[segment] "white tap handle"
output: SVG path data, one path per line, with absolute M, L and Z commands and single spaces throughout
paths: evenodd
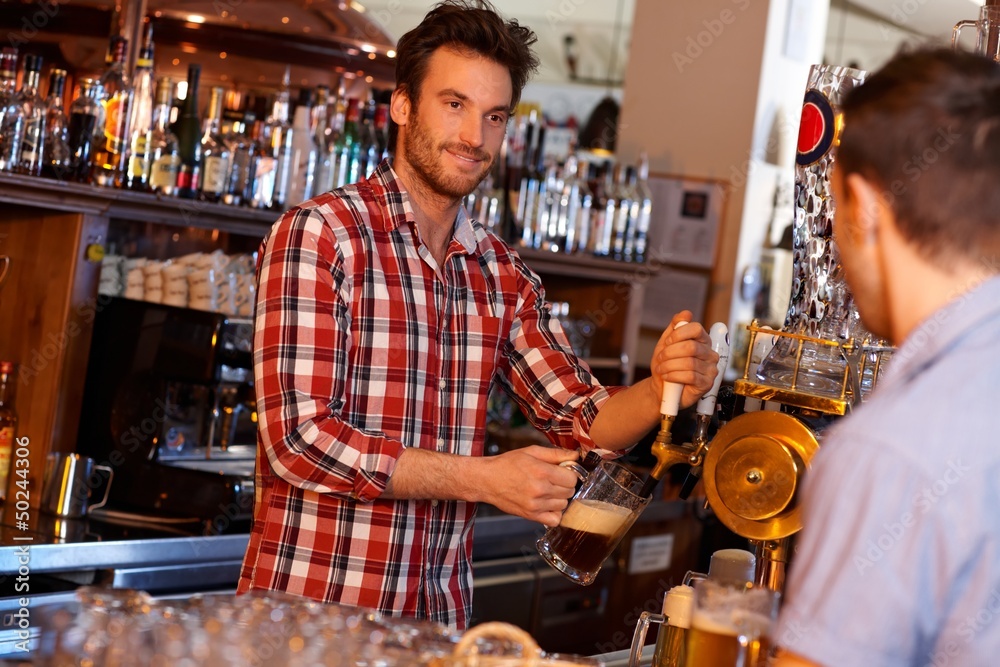
M 684 386 L 683 384 L 664 381 L 662 391 L 660 414 L 663 415 L 676 417 L 679 411 L 680 402 Z M 674 328 L 675 330 L 689 323 L 684 321 L 679 321 Z
M 723 323 L 717 322 L 710 328 L 710 336 L 712 343 L 712 349 L 720 356 L 717 365 L 717 376 L 710 391 L 698 402 L 696 409 L 697 413 L 709 417 L 714 414 L 719 390 L 730 355 L 730 347 L 728 335 L 728 327 Z

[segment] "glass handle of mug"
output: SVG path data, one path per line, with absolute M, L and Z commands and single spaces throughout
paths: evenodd
M 7 276 L 10 266 L 11 260 L 9 256 L 5 255 L 0 257 L 0 264 L 2 264 L 2 269 L 0 269 L 0 286 L 2 286 Z
M 641 613 L 634 633 L 628 661 L 628 667 L 640 667 L 641 658 L 646 636 L 650 623 L 661 624 L 666 623 L 666 617 L 662 614 L 655 614 L 645 611 Z
M 978 22 L 974 20 L 962 20 L 955 24 L 952 35 L 952 48 L 957 49 L 962 29 L 968 27 L 978 27 Z
M 582 465 L 575 461 L 569 460 L 571 461 L 564 461 L 559 464 L 562 467 L 570 469 L 577 475 L 581 482 L 586 480 L 589 474 L 589 472 Z
M 98 470 L 102 470 L 108 472 L 108 479 L 105 488 L 104 496 L 100 502 L 89 506 L 88 513 L 93 510 L 103 507 L 107 502 L 109 498 L 110 489 L 113 478 L 113 470 L 111 467 L 102 465 L 95 465 L 94 468 Z

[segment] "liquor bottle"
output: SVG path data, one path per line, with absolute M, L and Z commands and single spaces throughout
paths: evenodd
M 256 150 L 251 163 L 251 176 L 245 198 L 249 206 L 256 208 L 265 209 L 273 207 L 275 186 L 277 171 L 277 160 L 273 155 L 271 149 L 271 141 L 268 124 L 260 120 L 255 120 L 252 138 Z
M 301 102 L 295 111 L 292 129 L 292 156 L 287 199 L 286 203 L 290 206 L 295 206 L 314 197 L 315 177 L 319 154 L 310 125 L 311 112 L 310 107 Z
M 232 165 L 227 179 L 225 192 L 222 199 L 223 203 L 231 205 L 239 205 L 245 202 L 245 193 L 252 179 L 251 170 L 256 147 L 247 134 L 246 129 L 248 125 L 252 126 L 255 119 L 253 112 L 249 111 L 226 110 L 222 113 L 228 127 L 222 136 L 230 152 Z
M 335 149 L 335 134 L 329 118 L 329 90 L 327 86 L 320 85 L 316 90 L 317 99 L 312 111 L 314 129 L 313 134 L 317 152 L 316 165 L 314 179 L 314 195 L 324 193 L 333 189 L 333 183 L 335 174 L 334 169 L 336 160 Z
M 632 199 L 631 192 L 628 186 L 628 181 L 632 168 L 618 163 L 615 168 L 614 176 L 615 209 L 613 214 L 612 233 L 612 255 L 616 260 L 625 261 L 630 260 L 631 250 L 626 248 L 626 242 L 629 232 L 630 217 L 632 212 Z
M 226 191 L 231 163 L 231 151 L 221 133 L 223 98 L 225 89 L 221 87 L 211 87 L 209 109 L 204 126 L 204 132 L 201 140 L 202 164 L 201 194 L 203 199 L 213 202 L 221 201 Z
M 21 142 L 19 163 L 15 169 L 18 173 L 35 176 L 41 176 L 44 159 L 45 131 L 45 104 L 40 95 L 40 74 L 43 58 L 29 53 L 24 60 L 24 76 L 22 86 L 17 99 L 24 115 L 23 132 Z
M 337 140 L 336 176 L 334 186 L 338 188 L 358 181 L 359 135 L 358 123 L 360 114 L 358 98 L 349 98 L 342 132 Z
M 571 154 L 567 158 L 563 168 L 560 204 L 558 211 L 559 220 L 557 225 L 558 233 L 561 242 L 558 248 L 561 252 L 573 253 L 580 249 L 581 243 L 586 244 L 585 228 L 589 221 L 591 205 L 591 196 L 584 180 L 579 177 L 581 166 L 576 156 Z
M 84 78 L 79 81 L 78 95 L 71 105 L 68 135 L 68 141 L 70 152 L 70 179 L 81 182 L 91 182 L 94 147 L 94 139 L 101 109 L 99 98 L 101 87 L 95 79 Z
M 170 119 L 172 107 L 174 82 L 168 76 L 158 80 L 155 91 L 155 106 L 153 112 L 153 125 L 148 139 L 149 155 L 149 174 L 148 181 L 149 189 L 156 193 L 172 196 L 177 195 L 177 185 L 181 164 L 178 139 L 170 129 Z
M 648 182 L 649 164 L 647 155 L 642 152 L 636 175 L 635 196 L 637 207 L 637 217 L 635 226 L 634 254 L 633 258 L 637 263 L 646 261 L 649 228 L 651 219 L 652 195 Z
M 0 361 L 0 501 L 5 499 L 16 440 L 16 430 L 18 418 L 14 403 L 16 386 L 15 364 L 9 361 Z
M 197 196 L 201 177 L 201 144 L 202 128 L 198 113 L 198 88 L 200 77 L 201 65 L 191 63 L 188 68 L 186 97 L 173 129 L 178 141 L 178 148 L 181 162 L 177 182 L 177 196 L 191 200 Z
M 65 112 L 65 87 L 67 72 L 62 69 L 55 68 L 50 71 L 48 89 L 48 95 L 45 103 L 46 113 L 45 155 L 42 172 L 43 176 L 63 180 L 69 177 L 69 172 L 71 164 L 71 153 L 69 145 L 68 127 L 69 122 Z
M 594 228 L 594 254 L 601 257 L 611 257 L 614 244 L 614 227 L 617 204 L 615 184 L 615 177 L 616 167 L 609 161 L 604 163 L 598 180 L 599 186 L 599 198 L 595 207 Z
M 130 153 L 126 178 L 126 184 L 129 189 L 144 191 L 149 190 L 150 154 L 149 140 L 152 129 L 152 117 L 154 102 L 153 49 L 151 24 L 147 24 L 143 45 L 137 60 L 133 84 L 133 93 L 130 126 Z
M 293 168 L 292 164 L 294 132 L 289 122 L 290 96 L 290 67 L 286 67 L 281 87 L 275 96 L 272 106 L 271 114 L 267 121 L 267 133 L 270 143 L 271 156 L 276 159 L 276 167 L 274 191 L 272 201 L 272 207 L 282 211 L 289 203 L 288 199 L 290 179 Z
M 131 89 L 126 69 L 127 40 L 119 36 L 113 36 L 111 42 L 112 63 L 100 80 L 102 92 L 103 126 L 98 131 L 102 136 L 95 147 L 93 180 L 99 185 L 111 187 L 122 187 L 127 166 L 128 145 L 130 136 L 128 124 L 131 104 Z
M 17 49 L 13 47 L 4 47 L 0 53 L 0 124 L 2 124 L 4 112 L 6 107 L 13 99 L 16 94 L 17 61 L 18 55 Z
M 13 172 L 19 163 L 24 126 L 23 110 L 17 98 L 16 83 L 17 51 L 6 47 L 3 51 L 3 59 L 0 65 L 0 130 L 0 172 Z

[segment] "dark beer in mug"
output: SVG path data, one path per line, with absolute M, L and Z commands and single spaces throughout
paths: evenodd
M 630 525 L 634 517 L 634 512 L 626 508 L 599 500 L 579 499 L 570 503 L 558 527 L 551 529 L 549 536 L 549 548 L 567 565 L 581 572 L 594 572 L 598 570 Z

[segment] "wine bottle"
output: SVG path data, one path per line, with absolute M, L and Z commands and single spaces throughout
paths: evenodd
M 167 77 L 163 77 L 157 83 L 155 91 L 155 106 L 153 112 L 153 125 L 148 139 L 149 155 L 149 187 L 153 192 L 170 196 L 177 195 L 177 185 L 181 162 L 178 139 L 170 129 L 170 118 L 172 109 L 174 81 Z
M 149 190 L 150 156 L 149 140 L 152 129 L 152 119 L 154 102 L 153 51 L 151 24 L 147 24 L 143 45 L 138 56 L 133 83 L 133 98 L 130 123 L 130 153 L 126 178 L 126 184 L 129 189 L 144 191 Z
M 177 182 L 177 195 L 182 198 L 193 199 L 198 195 L 201 173 L 201 143 L 202 129 L 198 111 L 198 89 L 201 67 L 197 64 L 190 64 L 188 68 L 186 97 L 173 129 L 178 141 L 178 150 L 180 157 L 180 166 Z
M 209 111 L 205 121 L 203 136 L 201 140 L 202 162 L 201 194 L 203 199 L 213 202 L 221 201 L 226 191 L 231 162 L 231 151 L 221 135 L 221 124 L 224 88 L 220 87 L 211 87 Z
M 93 181 L 99 185 L 110 187 L 121 187 L 124 182 L 130 136 L 128 124 L 130 118 L 131 92 L 130 82 L 125 67 L 127 48 L 127 39 L 116 35 L 111 40 L 112 62 L 100 81 L 102 95 L 101 99 L 103 126 L 98 129 L 99 139 L 95 147 L 93 173 Z

